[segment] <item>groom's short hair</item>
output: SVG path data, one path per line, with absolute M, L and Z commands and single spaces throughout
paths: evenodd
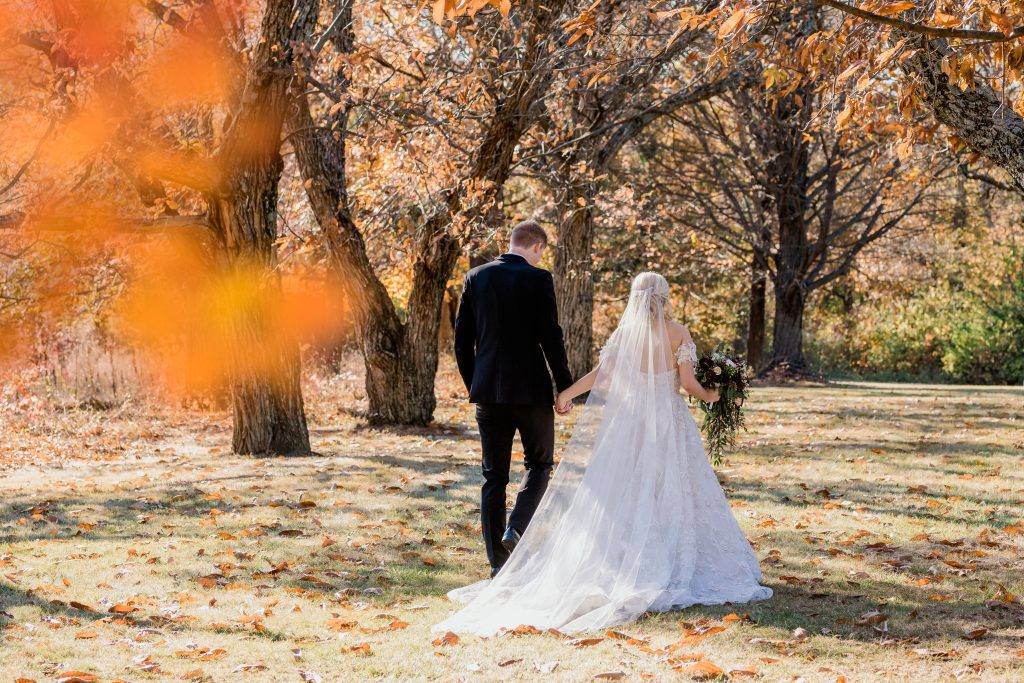
M 510 245 L 528 248 L 540 243 L 546 246 L 548 242 L 548 238 L 546 233 L 542 227 L 535 221 L 531 220 L 526 220 L 517 224 L 511 232 Z

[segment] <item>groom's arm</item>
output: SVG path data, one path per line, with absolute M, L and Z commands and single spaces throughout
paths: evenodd
M 470 279 L 467 275 L 461 296 L 454 327 L 454 347 L 458 368 L 468 391 L 471 391 L 475 364 L 476 328 L 475 314 L 473 310 L 470 289 Z
M 539 309 L 541 337 L 540 342 L 548 364 L 552 371 L 556 387 L 559 392 L 563 391 L 573 384 L 572 376 L 568 366 L 567 356 L 564 346 L 563 332 L 558 322 L 557 306 L 552 275 L 545 270 Z

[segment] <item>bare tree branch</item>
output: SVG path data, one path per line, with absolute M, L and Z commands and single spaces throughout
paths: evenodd
M 814 3 L 830 7 L 859 18 L 897 28 L 912 33 L 938 38 L 973 40 L 994 43 L 1004 43 L 1014 41 L 1024 36 L 1024 27 L 1016 27 L 1008 34 L 997 31 L 991 31 L 968 29 L 957 29 L 938 27 L 917 23 L 879 14 L 859 8 L 839 0 L 810 0 Z

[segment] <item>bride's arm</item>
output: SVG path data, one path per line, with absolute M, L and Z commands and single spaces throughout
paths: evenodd
M 719 398 L 720 393 L 718 389 L 709 389 L 702 387 L 695 376 L 693 363 L 688 359 L 679 364 L 678 368 L 680 384 L 688 394 L 709 403 L 716 402 Z
M 678 363 L 678 372 L 680 384 L 689 395 L 710 403 L 718 401 L 720 393 L 718 389 L 706 389 L 700 384 L 695 375 L 696 350 L 688 330 L 685 326 L 679 326 L 678 330 L 681 334 L 681 338 L 676 348 L 676 356 Z
M 592 389 L 600 366 L 598 366 L 586 374 L 565 390 L 559 393 L 556 400 L 556 406 L 560 412 L 564 412 L 573 400 L 580 395 Z

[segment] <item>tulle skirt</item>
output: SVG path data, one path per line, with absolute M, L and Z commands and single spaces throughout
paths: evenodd
M 467 604 L 433 629 L 489 636 L 522 625 L 573 633 L 597 630 L 629 622 L 649 611 L 668 611 L 696 604 L 742 603 L 770 598 L 772 590 L 760 584 L 761 574 L 755 554 L 734 517 L 720 485 L 704 453 L 699 431 L 675 386 L 663 387 L 668 396 L 650 396 L 635 402 L 636 410 L 624 409 L 622 401 L 611 416 L 598 409 L 585 414 L 541 504 L 513 555 L 495 578 L 449 592 L 450 600 Z

